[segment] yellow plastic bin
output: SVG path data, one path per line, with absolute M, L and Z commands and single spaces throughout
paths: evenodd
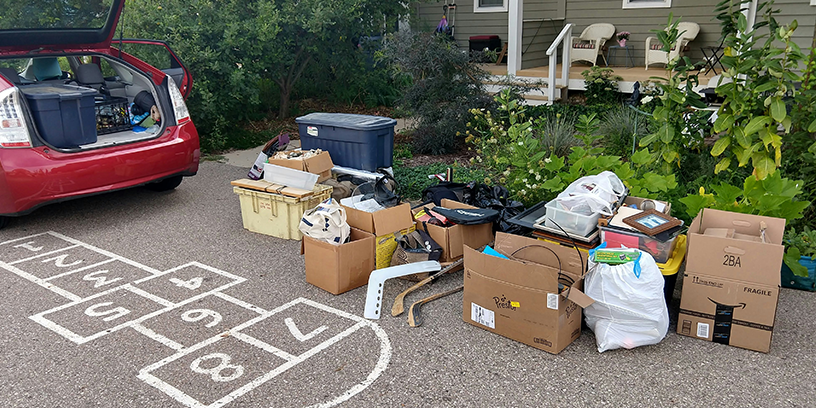
M 664 296 L 667 304 L 670 304 L 673 296 L 678 272 L 685 258 L 687 243 L 687 239 L 686 235 L 680 235 L 676 238 L 676 242 L 674 250 L 671 256 L 666 263 L 659 263 L 657 264 L 663 275 L 664 279 Z
M 285 239 L 299 240 L 302 236 L 298 226 L 304 212 L 315 207 L 321 202 L 331 197 L 332 187 L 327 185 L 317 184 L 313 190 L 315 194 L 300 199 L 277 194 L 248 189 L 235 186 L 233 190 L 239 197 L 244 228 L 254 232 L 273 236 Z

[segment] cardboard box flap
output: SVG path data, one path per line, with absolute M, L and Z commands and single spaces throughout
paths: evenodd
M 292 169 L 301 171 L 305 171 L 303 161 L 298 159 L 272 159 L 268 159 L 268 163 Z
M 455 209 L 476 209 L 479 208 L 460 202 L 448 199 L 442 199 L 440 203 L 442 208 Z M 429 208 L 431 208 L 434 206 L 432 202 Z
M 595 302 L 594 300 L 580 290 L 574 286 L 566 289 L 562 294 L 566 296 L 566 298 L 575 303 L 582 308 L 586 308 Z
M 304 160 L 304 165 L 307 171 L 312 173 L 319 174 L 328 170 L 330 171 L 334 166 L 333 162 L 328 151 L 324 151 L 316 156 Z
M 390 233 L 411 227 L 414 222 L 412 215 L 411 215 L 410 204 L 405 203 L 398 206 L 371 213 L 371 217 L 373 221 L 373 226 L 376 236 Z
M 733 229 L 736 233 L 754 236 L 760 236 L 760 223 L 764 221 L 767 226 L 765 234 L 766 239 L 766 243 L 782 245 L 786 221 L 780 218 L 744 214 L 705 208 L 701 211 L 690 227 L 690 231 L 699 234 L 703 234 L 707 228 L 716 228 Z
M 558 269 L 535 264 L 525 263 L 518 261 L 505 259 L 482 253 L 470 247 L 465 247 L 465 266 L 467 273 L 476 273 L 485 277 L 517 286 L 535 289 L 552 293 L 558 293 Z

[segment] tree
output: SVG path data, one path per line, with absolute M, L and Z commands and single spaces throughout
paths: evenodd
M 203 0 L 134 0 L 128 4 L 129 9 L 124 22 L 127 33 L 136 36 L 151 36 L 170 41 L 172 45 L 188 49 L 179 53 L 184 59 L 203 63 L 219 73 L 250 80 L 263 78 L 272 80 L 278 85 L 280 92 L 279 118 L 288 117 L 290 96 L 307 66 L 315 60 L 316 55 L 338 49 L 353 50 L 351 39 L 357 36 L 383 32 L 387 25 L 394 25 L 398 15 L 407 11 L 401 2 L 366 0 L 225 0 L 216 2 Z M 257 100 L 257 90 L 249 92 L 242 88 L 238 99 Z

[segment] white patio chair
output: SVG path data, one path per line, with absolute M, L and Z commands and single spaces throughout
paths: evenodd
M 612 38 L 615 34 L 615 29 L 614 25 L 607 23 L 592 24 L 585 28 L 579 37 L 570 37 L 570 43 L 572 47 L 570 54 L 570 63 L 577 61 L 585 61 L 590 63 L 594 66 L 599 55 L 603 57 L 602 49 L 606 41 Z
M 648 70 L 650 64 L 668 64 L 668 62 L 683 55 L 683 51 L 689 42 L 693 41 L 699 33 L 700 29 L 699 24 L 692 22 L 679 22 L 677 28 L 680 34 L 676 42 L 668 53 L 662 50 L 662 46 L 657 37 L 647 37 L 645 45 L 645 69 Z

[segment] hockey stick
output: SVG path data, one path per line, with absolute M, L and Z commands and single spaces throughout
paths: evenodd
M 421 306 L 429 302 L 442 297 L 464 290 L 464 284 L 454 289 L 444 292 L 433 295 L 415 302 L 411 305 L 409 309 L 408 322 L 411 327 L 415 327 L 420 326 L 423 322 L 421 311 Z
M 398 316 L 404 312 L 404 300 L 405 296 L 413 291 L 447 273 L 455 271 L 459 269 L 463 266 L 464 259 L 463 258 L 454 262 L 440 271 L 426 278 L 407 289 L 398 295 L 395 299 L 391 313 L 394 317 Z
M 373 271 L 369 277 L 367 289 L 364 317 L 370 319 L 379 319 L 383 301 L 382 297 L 383 291 L 383 284 L 388 279 L 417 273 L 430 272 L 437 272 L 441 270 L 441 265 L 436 261 L 424 261 L 390 267 L 385 268 Z

